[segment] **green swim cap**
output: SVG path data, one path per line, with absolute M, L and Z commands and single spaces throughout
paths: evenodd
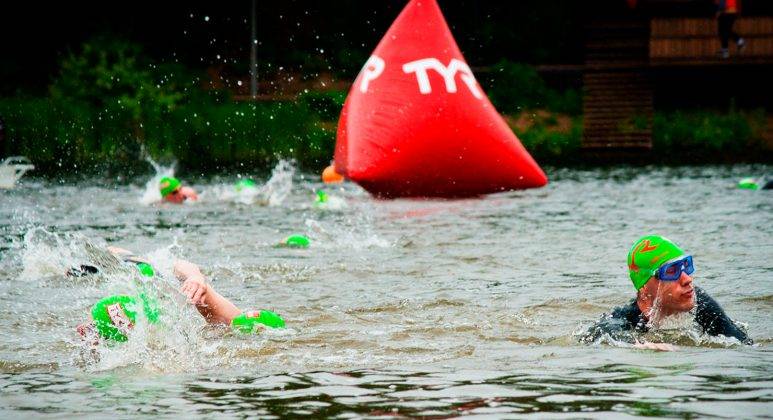
M 155 272 L 152 266 L 149 264 L 142 262 L 137 262 L 136 266 L 141 274 L 146 277 L 151 278 L 155 276 Z
M 97 302 L 92 308 L 91 312 L 95 327 L 101 337 L 121 342 L 127 341 L 126 333 L 133 325 L 136 321 L 136 317 L 137 311 L 140 307 L 138 300 L 130 296 L 122 295 L 115 295 L 103 299 Z
M 159 189 L 162 197 L 165 197 L 171 193 L 172 193 L 181 186 L 180 182 L 177 178 L 171 177 L 163 177 L 159 182 Z
M 240 192 L 245 189 L 254 188 L 256 187 L 256 183 L 253 180 L 249 179 L 241 179 L 243 180 L 239 180 L 235 185 L 236 192 Z
M 753 178 L 743 178 L 745 179 L 741 179 L 738 183 L 738 188 L 742 189 L 746 189 L 755 190 L 759 189 L 759 185 L 755 179 Z
M 315 201 L 316 204 L 320 204 L 325 203 L 328 201 L 328 197 L 327 193 L 323 190 L 319 190 L 318 189 L 317 194 Z
M 670 260 L 684 255 L 684 252 L 675 244 L 665 237 L 657 235 L 649 235 L 641 238 L 634 244 L 628 254 L 627 261 L 628 263 L 629 275 L 637 291 L 641 289 L 647 282 L 657 271 L 662 264 Z
M 104 338 L 122 342 L 127 341 L 126 332 L 136 323 L 137 313 L 141 308 L 145 314 L 149 322 L 154 323 L 158 321 L 158 311 L 149 299 L 138 299 L 134 297 L 125 295 L 116 295 L 104 298 L 96 303 L 92 308 L 91 312 L 95 327 L 99 335 Z
M 272 328 L 285 328 L 285 321 L 277 314 L 270 311 L 262 310 L 260 311 L 247 311 L 232 319 L 231 324 L 232 328 L 242 333 L 248 334 L 260 331 L 260 325 Z
M 296 248 L 307 248 L 310 244 L 310 240 L 306 236 L 302 235 L 290 235 L 280 244 L 287 247 Z

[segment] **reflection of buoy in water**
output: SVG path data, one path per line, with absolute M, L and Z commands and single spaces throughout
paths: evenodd
M 322 178 L 323 182 L 327 184 L 334 183 L 338 183 L 343 182 L 344 178 L 343 176 L 336 172 L 334 165 L 330 165 L 324 169 L 322 173 Z
M 265 327 L 276 328 L 285 328 L 285 321 L 277 314 L 273 312 L 265 310 L 261 310 L 259 311 L 247 311 L 232 319 L 231 324 L 232 328 L 237 331 L 245 334 L 254 333 Z
M 386 197 L 411 196 L 459 197 L 491 193 L 507 190 L 540 187 L 548 183 L 545 174 L 525 149 L 483 92 L 461 53 L 435 0 L 411 0 L 396 19 L 365 64 L 349 92 L 339 120 L 335 153 L 335 169 L 348 179 L 358 183 L 373 194 Z
M 256 184 L 253 180 L 249 179 L 242 179 L 237 182 L 234 187 L 236 191 L 237 192 L 241 192 L 245 190 L 248 190 L 256 188 Z
M 289 236 L 283 241 L 278 245 L 280 246 L 294 248 L 308 248 L 310 244 L 310 241 L 307 236 L 295 234 Z

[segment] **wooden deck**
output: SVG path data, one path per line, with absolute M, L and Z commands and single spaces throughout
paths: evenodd
M 650 62 L 652 66 L 675 65 L 728 65 L 773 63 L 773 17 L 741 17 L 735 22 L 734 30 L 747 41 L 743 51 L 739 51 L 731 40 L 730 45 L 731 58 L 719 58 L 720 43 L 717 33 L 717 24 L 715 19 L 707 18 L 658 18 L 651 21 L 651 35 L 649 49 Z

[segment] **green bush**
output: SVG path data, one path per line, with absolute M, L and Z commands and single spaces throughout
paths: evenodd
M 537 122 L 528 129 L 521 131 L 515 131 L 521 142 L 533 157 L 539 161 L 557 162 L 561 161 L 565 162 L 574 160 L 579 152 L 582 134 L 582 119 L 579 117 L 573 117 L 571 127 L 568 132 L 560 132 L 551 127 L 551 121 L 556 119 L 548 117 L 545 122 Z
M 659 152 L 691 152 L 699 154 L 739 153 L 749 150 L 759 149 L 759 130 L 765 125 L 765 110 L 759 110 L 749 113 L 732 110 L 725 114 L 702 110 L 691 110 L 687 111 L 656 112 L 653 119 L 653 150 Z
M 492 67 L 489 79 L 489 85 L 485 87 L 489 97 L 500 112 L 507 113 L 515 113 L 527 109 L 545 109 L 555 112 L 565 113 L 571 115 L 579 115 L 582 107 L 582 100 L 579 92 L 572 89 L 561 92 L 549 88 L 533 66 L 504 60 Z

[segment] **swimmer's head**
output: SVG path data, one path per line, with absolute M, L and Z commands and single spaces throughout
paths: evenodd
M 627 263 L 629 271 L 629 275 L 637 291 L 643 287 L 656 273 L 660 265 L 672 259 L 683 255 L 684 253 L 678 246 L 668 239 L 662 236 L 656 235 L 649 235 L 641 238 L 633 244 L 628 254 Z
M 89 328 L 93 329 L 100 338 L 121 342 L 127 341 L 129 333 L 136 323 L 138 315 L 141 311 L 150 323 L 157 323 L 159 314 L 156 302 L 152 301 L 146 297 L 144 299 L 126 295 L 114 295 L 102 299 L 93 306 L 91 311 L 92 323 L 79 325 L 78 332 L 85 336 L 84 332 L 88 332 Z
M 139 262 L 135 264 L 137 265 L 136 266 L 141 275 L 145 277 L 151 278 L 155 276 L 155 271 L 153 267 L 149 264 L 144 262 Z
M 309 238 L 304 235 L 295 234 L 289 236 L 283 241 L 278 245 L 282 247 L 297 248 L 308 248 L 310 244 Z
M 165 198 L 171 194 L 173 194 L 178 191 L 181 187 L 181 182 L 177 178 L 173 177 L 163 177 L 159 182 L 159 189 L 162 197 Z
M 103 299 L 97 302 L 92 308 L 91 313 L 93 321 L 93 328 L 100 337 L 106 339 L 120 342 L 124 342 L 128 339 L 127 335 L 136 322 L 137 312 L 141 310 L 142 306 L 138 299 L 130 296 L 122 295 L 115 295 Z M 80 325 L 79 332 L 81 332 Z
M 242 192 L 242 191 L 256 188 L 256 184 L 253 180 L 249 179 L 241 179 L 236 183 L 234 187 L 237 192 Z
M 694 270 L 692 258 L 673 242 L 664 237 L 657 235 L 649 235 L 641 238 L 632 246 L 627 259 L 630 277 L 640 297 L 643 295 L 652 300 L 656 299 L 661 308 L 669 312 L 678 312 L 687 311 L 693 308 L 695 304 L 695 292 L 691 275 Z

